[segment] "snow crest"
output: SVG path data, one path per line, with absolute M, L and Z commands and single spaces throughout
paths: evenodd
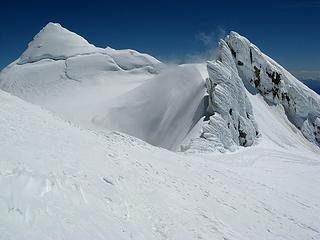
M 21 57 L 18 63 L 21 64 L 29 63 L 38 61 L 42 59 L 49 59 L 58 60 L 65 59 L 74 55 L 91 53 L 97 51 L 96 47 L 89 43 L 82 37 L 64 28 L 59 24 L 53 23 L 48 23 L 34 38 L 28 45 L 28 47 Z

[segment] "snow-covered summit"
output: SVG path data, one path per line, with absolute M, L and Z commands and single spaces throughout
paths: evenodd
M 96 52 L 97 50 L 95 46 L 91 44 L 86 40 L 82 37 L 64 28 L 59 24 L 50 22 L 40 31 L 28 45 L 28 47 L 22 55 L 17 63 L 22 64 L 29 63 L 37 61 L 48 58 L 55 60 L 65 59 L 75 55 Z
M 307 139 L 319 145 L 320 145 L 320 96 L 314 92 L 298 80 L 280 65 L 263 53 L 253 44 L 247 39 L 235 32 L 231 32 L 225 39 L 231 51 L 238 70 L 239 75 L 247 88 L 252 94 L 259 93 L 265 98 L 265 100 L 272 104 L 279 104 L 283 106 L 289 119 L 295 126 L 299 128 Z
M 107 111 L 113 99 L 122 94 L 138 86 L 156 75 L 162 66 L 161 62 L 155 58 L 147 54 L 128 49 L 122 50 L 117 50 L 110 48 L 97 48 L 82 37 L 64 28 L 60 24 L 49 23 L 36 35 L 20 58 L 5 68 L 0 73 L 0 88 L 34 104 L 39 105 L 48 110 L 66 119 L 88 127 L 92 127 L 92 119 L 98 115 L 103 114 Z
M 69 58 L 85 55 L 99 54 L 106 55 L 112 58 L 115 63 L 123 70 L 131 70 L 136 68 L 147 67 L 149 71 L 156 71 L 153 67 L 162 63 L 155 58 L 147 54 L 141 53 L 131 49 L 117 50 L 108 47 L 104 49 L 96 47 L 85 39 L 75 33 L 70 31 L 59 24 L 50 22 L 37 34 L 29 44 L 27 48 L 18 60 L 16 64 L 23 64 L 36 62 L 44 59 L 57 60 L 65 60 Z

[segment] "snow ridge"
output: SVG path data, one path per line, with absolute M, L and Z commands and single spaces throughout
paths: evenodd
M 261 52 L 256 46 L 249 42 L 249 40 L 235 32 L 231 32 L 225 39 L 232 53 L 234 61 L 236 64 L 239 74 L 249 91 L 260 94 L 264 97 L 266 101 L 272 104 L 279 104 L 283 106 L 290 121 L 301 130 L 304 136 L 310 141 L 320 146 L 320 96 L 314 92 L 299 81 L 281 66 L 273 60 Z

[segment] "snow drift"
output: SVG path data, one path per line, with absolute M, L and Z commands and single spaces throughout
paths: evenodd
M 96 123 L 110 129 L 122 131 L 146 141 L 154 145 L 176 150 L 179 148 L 180 144 L 189 132 L 204 115 L 206 110 L 204 103 L 205 88 L 203 80 L 200 74 L 194 66 L 178 66 L 170 68 L 127 93 L 118 97 L 114 102 L 114 106 L 110 107 L 105 116 L 95 118 Z

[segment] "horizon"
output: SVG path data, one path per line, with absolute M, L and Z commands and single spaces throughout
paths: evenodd
M 254 4 L 250 1 L 245 1 L 240 4 L 235 1 L 221 2 L 198 1 L 197 3 L 181 2 L 170 3 L 166 1 L 153 5 L 144 2 L 134 3 L 127 1 L 121 3 L 93 1 L 88 4 L 71 1 L 64 3 L 59 0 L 54 3 L 35 1 L 31 4 L 20 1 L 11 2 L 5 0 L 3 4 L 6 10 L 1 17 L 1 27 L 6 34 L 6 38 L 0 38 L 0 51 L 2 55 L 0 62 L 0 69 L 2 69 L 20 56 L 34 36 L 49 22 L 55 22 L 83 37 L 92 44 L 98 47 L 105 47 L 109 46 L 116 49 L 123 49 L 128 48 L 147 53 L 164 62 L 182 63 L 197 62 L 208 60 L 213 55 L 219 40 L 231 31 L 235 31 L 247 38 L 264 52 L 298 77 L 319 80 L 320 58 L 319 54 L 320 48 L 318 41 L 320 37 L 320 30 L 316 23 L 320 21 L 320 1 L 310 0 L 306 1 L 288 0 L 280 2 L 271 1 L 266 5 Z M 6 20 L 9 15 L 11 19 L 9 24 Z M 30 15 L 30 11 L 36 13 Z

